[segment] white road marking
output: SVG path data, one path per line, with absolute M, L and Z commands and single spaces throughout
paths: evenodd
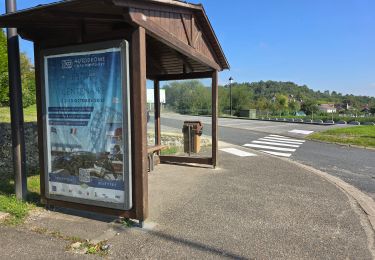
M 281 143 L 273 142 L 259 141 L 255 140 L 257 141 L 252 141 L 252 143 L 264 144 L 269 145 L 283 146 L 288 147 L 293 147 L 297 148 L 301 146 L 300 145 L 290 144 Z
M 281 138 L 290 140 L 301 141 L 305 141 L 301 139 L 291 138 L 292 137 L 277 135 L 271 134 L 266 137 L 268 137 Z
M 303 144 L 301 141 L 301 143 L 293 141 L 292 142 L 288 141 L 283 141 L 271 139 L 260 138 L 259 140 L 262 141 L 274 142 L 281 143 L 294 144 L 299 145 L 297 144 L 301 145 Z
M 270 128 L 275 128 L 280 127 L 280 125 L 278 126 L 272 125 L 270 126 L 263 126 L 249 127 L 245 129 L 250 130 L 255 129 Z
M 243 157 L 257 156 L 256 154 L 250 153 L 243 151 L 240 150 L 235 148 L 224 148 L 219 150 L 238 156 Z
M 295 129 L 288 132 L 293 133 L 294 133 L 306 135 L 313 133 L 314 131 L 301 130 Z
M 261 150 L 261 152 L 267 153 L 273 155 L 284 157 L 289 157 L 292 155 L 289 153 L 284 153 L 276 152 Z
M 296 149 L 286 148 L 270 146 L 263 145 L 251 144 L 245 144 L 242 146 L 256 148 L 267 149 L 279 151 L 285 151 L 292 152 L 296 151 Z
M 275 137 L 271 137 L 265 136 L 267 137 L 263 137 L 267 139 L 278 140 L 282 141 L 297 142 L 304 143 L 305 141 L 306 140 L 302 140 L 287 138 L 281 138 Z

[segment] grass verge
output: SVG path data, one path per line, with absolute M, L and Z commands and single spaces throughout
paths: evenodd
M 37 116 L 36 105 L 33 105 L 26 108 L 25 107 L 23 111 L 24 113 L 24 121 L 27 122 L 36 122 L 37 120 Z M 8 107 L 0 107 L 0 122 L 9 123 L 10 121 L 10 108 Z
M 28 215 L 29 211 L 33 209 L 38 205 L 40 196 L 39 188 L 40 186 L 39 175 L 28 177 L 28 194 L 27 201 L 18 200 L 14 194 L 14 181 L 11 179 L 0 179 L 0 211 L 5 212 L 11 214 L 4 222 L 5 224 L 14 225 L 21 224 Z
M 177 153 L 178 152 L 178 148 L 174 146 L 170 146 L 172 147 L 168 147 L 167 149 L 161 150 L 160 155 L 173 155 Z
M 344 144 L 357 145 L 359 146 L 375 148 L 375 126 L 358 126 L 354 127 L 350 127 L 331 129 L 326 131 L 312 134 L 307 137 L 306 139 L 323 141 L 327 142 Z

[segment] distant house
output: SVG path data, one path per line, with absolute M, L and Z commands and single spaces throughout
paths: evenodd
M 336 113 L 337 111 L 336 107 L 332 104 L 322 104 L 318 106 L 319 110 L 326 113 Z

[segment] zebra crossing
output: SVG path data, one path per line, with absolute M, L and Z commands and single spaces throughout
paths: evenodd
M 265 153 L 281 157 L 289 157 L 305 142 L 304 140 L 296 139 L 291 138 L 279 135 L 275 135 L 271 134 L 271 135 L 266 136 L 253 141 L 250 143 L 245 144 L 242 146 L 255 149 Z

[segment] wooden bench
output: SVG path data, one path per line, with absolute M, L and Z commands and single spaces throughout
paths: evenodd
M 150 172 L 154 170 L 154 156 L 156 152 L 160 152 L 160 151 L 165 149 L 168 147 L 164 145 L 157 145 L 155 146 L 148 146 L 147 148 L 148 158 L 149 170 Z

